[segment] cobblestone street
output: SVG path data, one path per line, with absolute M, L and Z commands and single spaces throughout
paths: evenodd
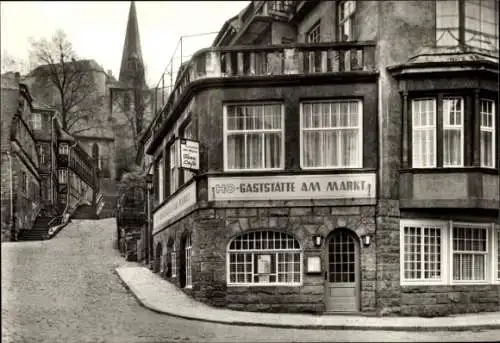
M 427 341 L 494 340 L 500 337 L 500 331 L 460 332 L 421 332 L 352 331 L 306 330 L 278 329 L 255 327 L 240 327 L 186 320 L 155 313 L 141 306 L 120 282 L 113 268 L 133 263 L 125 262 L 114 247 L 115 219 L 96 221 L 75 220 L 50 241 L 2 243 L 2 342 L 222 342 L 258 342 L 353 341 Z

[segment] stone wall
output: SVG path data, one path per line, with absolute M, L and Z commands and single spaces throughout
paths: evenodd
M 321 312 L 325 311 L 323 274 L 306 274 L 305 256 L 324 254 L 325 243 L 322 248 L 314 248 L 312 234 L 319 234 L 326 238 L 335 228 L 347 228 L 352 230 L 358 238 L 364 233 L 375 233 L 375 206 L 349 206 L 343 207 L 321 206 L 286 207 L 261 207 L 219 208 L 200 209 L 188 215 L 154 236 L 154 248 L 160 243 L 163 255 L 167 248 L 167 256 L 174 248 L 177 253 L 177 277 L 166 277 L 178 286 L 182 286 L 182 242 L 185 235 L 192 234 L 192 268 L 193 288 L 185 291 L 195 298 L 214 306 L 223 306 L 238 310 L 278 312 Z M 272 286 L 226 286 L 226 248 L 231 239 L 246 232 L 256 230 L 270 230 L 290 233 L 298 240 L 303 252 L 303 285 L 296 287 Z M 360 246 L 361 312 L 375 312 L 375 286 L 376 282 L 375 263 L 375 243 L 368 247 Z M 174 244 L 169 246 L 168 241 Z

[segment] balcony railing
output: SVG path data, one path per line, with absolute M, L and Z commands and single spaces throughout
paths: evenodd
M 252 78 L 291 75 L 306 75 L 336 73 L 365 72 L 375 71 L 374 55 L 375 43 L 369 42 L 343 42 L 336 43 L 300 44 L 254 47 L 256 46 L 247 46 L 224 48 L 210 48 L 199 51 L 187 62 L 183 66 L 179 73 L 177 80 L 165 102 L 160 99 L 156 99 L 155 104 L 161 107 L 154 109 L 157 114 L 153 128 L 153 137 L 157 134 L 166 119 L 177 104 L 187 86 L 194 81 L 212 78 L 236 78 L 241 77 Z

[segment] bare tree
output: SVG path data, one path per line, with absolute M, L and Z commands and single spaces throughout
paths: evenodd
M 18 72 L 22 74 L 23 74 L 29 70 L 29 63 L 24 60 L 18 58 L 13 56 L 6 51 L 5 50 L 2 52 L 1 67 L 1 72 L 2 74 L 8 72 Z
M 32 86 L 35 97 L 39 96 L 50 103 L 59 107 L 63 129 L 75 134 L 102 127 L 99 114 L 102 109 L 105 94 L 100 94 L 89 61 L 79 59 L 65 33 L 61 30 L 57 30 L 50 41 L 45 38 L 31 41 L 31 57 L 37 66 L 30 75 L 36 80 Z M 53 97 L 54 89 L 57 96 Z

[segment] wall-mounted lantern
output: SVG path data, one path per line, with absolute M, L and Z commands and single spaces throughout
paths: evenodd
M 371 243 L 371 234 L 366 234 L 362 236 L 361 237 L 362 241 L 364 246 L 367 247 L 369 247 Z
M 315 247 L 321 247 L 322 242 L 323 238 L 324 237 L 318 234 L 314 234 L 316 235 L 313 235 L 313 242 Z

